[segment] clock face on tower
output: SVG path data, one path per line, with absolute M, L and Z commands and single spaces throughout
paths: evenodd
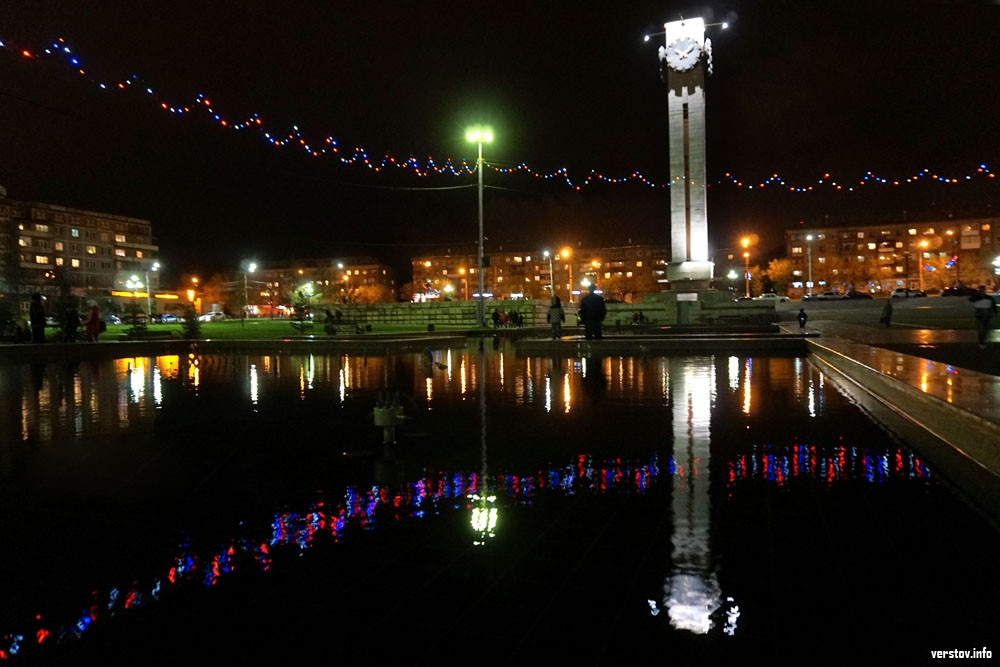
M 691 70 L 698 62 L 701 52 L 701 47 L 697 41 L 689 37 L 682 37 L 677 39 L 668 45 L 665 50 L 665 58 L 669 66 L 674 70 L 680 72 L 685 72 Z

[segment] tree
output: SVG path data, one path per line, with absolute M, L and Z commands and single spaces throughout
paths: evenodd
M 394 301 L 395 299 L 393 292 L 390 288 L 384 285 L 376 284 L 371 284 L 367 285 L 362 285 L 351 291 L 351 301 L 354 303 L 385 303 Z
M 779 258 L 770 261 L 765 273 L 772 290 L 776 292 L 783 293 L 787 293 L 788 284 L 792 281 L 793 275 L 792 262 L 788 259 Z

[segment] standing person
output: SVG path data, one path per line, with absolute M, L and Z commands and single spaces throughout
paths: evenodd
M 886 303 L 883 309 L 882 314 L 879 321 L 885 325 L 886 329 L 890 327 L 891 320 L 893 312 L 893 308 L 892 303 L 890 298 Z
M 973 304 L 975 312 L 975 322 L 979 346 L 983 350 L 986 346 L 986 341 L 990 328 L 991 317 L 997 312 L 997 307 L 996 302 L 993 297 L 986 292 L 985 285 L 978 286 L 978 292 L 969 299 Z
M 602 337 L 602 324 L 606 314 L 606 307 L 605 302 L 602 296 L 596 293 L 596 285 L 592 284 L 589 289 L 589 293 L 581 299 L 579 309 L 579 317 L 584 325 L 586 339 L 595 339 L 600 340 Z
M 29 318 L 31 329 L 31 342 L 36 344 L 45 342 L 46 311 L 42 300 L 42 296 L 40 292 L 36 292 L 32 294 L 29 312 Z
M 63 327 L 63 340 L 66 342 L 75 342 L 79 328 L 81 323 L 79 314 L 75 305 L 70 305 L 65 308 Z
M 101 330 L 101 313 L 99 308 L 94 300 L 88 300 L 88 309 L 84 320 L 85 334 L 89 342 L 97 342 L 99 334 Z
M 800 333 L 805 333 L 805 327 L 808 316 L 804 310 L 804 308 L 800 308 L 797 318 L 799 323 Z
M 561 337 L 562 333 L 562 324 L 565 320 L 565 313 L 561 303 L 561 299 L 557 295 L 553 295 L 550 307 L 547 314 L 547 320 L 550 324 L 553 339 L 557 339 Z

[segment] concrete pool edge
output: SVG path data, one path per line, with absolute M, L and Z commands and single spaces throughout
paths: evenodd
M 925 458 L 939 473 L 997 526 L 1000 526 L 1000 424 L 976 414 L 967 408 L 931 395 L 909 382 L 887 374 L 848 355 L 838 348 L 846 342 L 840 339 L 827 337 L 809 341 L 810 358 L 822 368 L 833 372 L 843 380 L 840 385 L 881 423 L 899 436 L 919 455 Z M 902 355 L 916 363 L 927 361 L 912 355 Z

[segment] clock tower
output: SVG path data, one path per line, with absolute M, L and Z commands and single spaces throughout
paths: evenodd
M 673 290 L 708 289 L 713 275 L 713 263 L 709 260 L 707 222 L 706 144 L 705 135 L 705 72 L 711 73 L 711 41 L 705 37 L 704 19 L 694 18 L 665 23 L 665 45 L 659 48 L 662 77 L 668 88 L 669 167 L 671 260 L 667 267 L 667 275 Z

